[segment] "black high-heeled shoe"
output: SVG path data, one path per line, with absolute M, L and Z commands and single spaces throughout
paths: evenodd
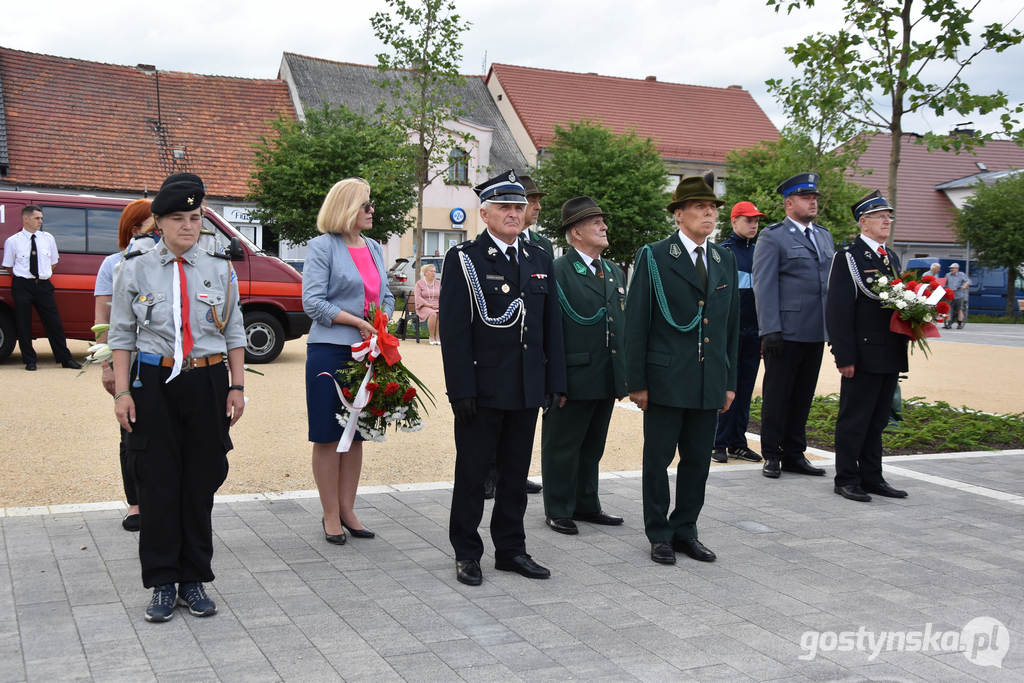
M 348 526 L 344 521 L 339 518 L 344 529 L 346 529 L 352 537 L 367 539 L 375 537 L 375 533 L 367 528 L 358 529 L 354 529 Z
M 340 534 L 335 535 L 327 534 L 324 520 L 322 518 L 322 527 L 324 531 L 325 536 L 325 540 L 329 543 L 338 545 L 342 545 L 346 543 L 347 538 L 344 531 Z

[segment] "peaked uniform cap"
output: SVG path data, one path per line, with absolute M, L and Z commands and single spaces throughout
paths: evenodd
M 478 196 L 481 203 L 488 201 L 499 203 L 526 204 L 526 192 L 515 171 L 510 169 L 499 174 L 474 187 L 474 191 Z
M 794 194 L 811 194 L 820 195 L 817 185 L 820 178 L 819 174 L 812 172 L 805 172 L 793 176 L 780 183 L 777 188 L 777 192 L 785 198 Z
M 861 217 L 867 214 L 879 211 L 894 211 L 885 198 L 881 195 L 880 190 L 875 190 L 852 205 L 851 210 L 855 221 L 859 221 Z
M 671 214 L 677 209 L 683 207 L 686 201 L 693 200 L 705 200 L 714 201 L 720 207 L 725 204 L 715 194 L 713 187 L 714 181 L 714 174 L 707 173 L 702 176 L 692 176 L 681 179 L 673 194 L 671 203 L 666 208 Z
M 579 196 L 571 199 L 565 202 L 561 209 L 561 226 L 563 230 L 567 230 L 577 223 L 587 218 L 594 216 L 599 216 L 608 217 L 611 215 L 602 211 L 594 199 L 586 196 Z

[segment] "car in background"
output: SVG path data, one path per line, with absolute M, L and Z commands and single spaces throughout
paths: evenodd
M 387 274 L 388 280 L 388 286 L 392 294 L 395 298 L 404 297 L 414 288 L 415 280 L 412 276 L 413 267 L 408 258 L 401 257 L 396 259 L 394 264 L 390 267 Z
M 90 195 L 45 193 L 0 190 L 0 254 L 4 239 L 21 229 L 20 210 L 27 205 L 39 205 L 44 213 L 43 230 L 54 236 L 60 256 L 52 278 L 55 299 L 67 338 L 93 342 L 94 302 L 93 293 L 97 271 L 106 256 L 118 250 L 117 235 L 121 211 L 130 200 Z M 279 259 L 264 252 L 213 210 L 204 207 L 202 244 L 209 243 L 209 249 L 228 252 L 238 280 L 246 343 L 245 362 L 252 364 L 271 362 L 279 355 L 286 340 L 300 337 L 308 332 L 312 322 L 302 309 L 302 278 L 299 272 Z M 0 363 L 12 353 L 16 340 L 11 289 L 12 275 L 9 269 L 0 267 Z M 33 338 L 46 336 L 37 316 L 33 310 Z
M 940 264 L 939 277 L 944 278 L 948 273 L 950 264 L 957 262 L 961 271 L 969 277 L 971 284 L 969 290 L 968 308 L 972 314 L 1006 315 L 1006 302 L 1008 270 L 1004 267 L 988 267 L 979 265 L 973 260 L 968 264 L 962 259 L 940 258 L 915 258 L 909 260 L 905 269 L 919 275 L 928 272 L 930 266 L 934 261 Z M 1015 299 L 1024 299 L 1024 279 L 1014 272 L 1015 281 Z

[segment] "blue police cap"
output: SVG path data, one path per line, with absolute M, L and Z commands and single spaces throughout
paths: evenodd
M 859 220 L 862 216 L 871 213 L 879 211 L 895 211 L 877 189 L 875 190 L 854 204 L 851 208 L 855 222 Z
M 816 186 L 820 178 L 819 174 L 812 172 L 808 172 L 795 175 L 789 178 L 778 185 L 777 192 L 785 198 L 794 194 L 810 194 L 821 195 Z
M 507 170 L 473 188 L 481 202 L 489 201 L 498 203 L 527 204 L 525 188 L 513 170 Z

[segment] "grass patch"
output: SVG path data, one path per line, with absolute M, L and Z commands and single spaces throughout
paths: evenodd
M 984 323 L 1008 324 L 1020 322 L 1021 318 L 1019 316 L 1007 315 L 992 315 L 976 313 L 970 315 L 967 322 Z
M 993 415 L 964 407 L 957 409 L 944 402 L 929 403 L 922 397 L 912 397 L 905 400 L 903 406 L 903 420 L 896 425 L 890 425 L 883 433 L 883 447 L 885 455 L 1015 449 L 1024 448 L 1024 413 Z M 834 432 L 839 403 L 837 394 L 814 397 L 807 423 L 807 436 L 809 445 L 828 451 L 834 451 Z M 762 397 L 755 397 L 751 403 L 749 432 L 760 433 Z

